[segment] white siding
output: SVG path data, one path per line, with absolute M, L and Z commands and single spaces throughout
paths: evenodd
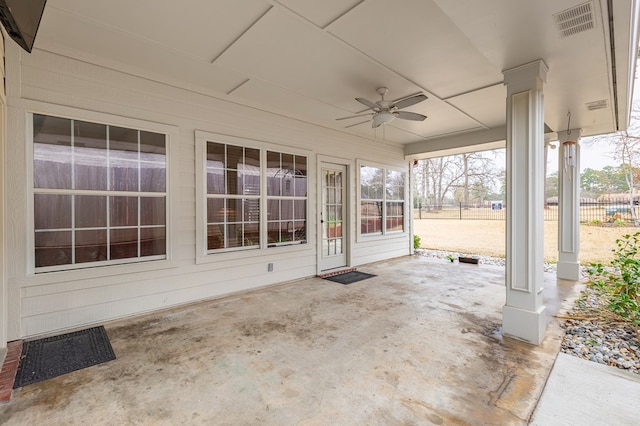
M 5 159 L 6 111 L 6 99 L 4 79 L 5 79 L 4 42 L 4 33 L 0 30 L 0 79 L 2 83 L 0 88 L 0 363 L 4 360 L 7 338 L 7 324 L 8 320 L 7 299 L 6 259 L 5 228 L 5 218 L 6 216 L 4 182 L 5 184 L 4 174 L 5 168 L 1 167 L 4 163 Z
M 308 244 L 304 245 L 211 255 L 214 262 L 196 263 L 196 175 L 195 134 L 197 130 L 253 140 L 284 150 L 291 147 L 309 152 L 309 164 L 313 165 L 320 156 L 337 155 L 350 166 L 350 210 L 351 266 L 410 253 L 409 234 L 360 242 L 356 242 L 356 160 L 372 161 L 406 169 L 402 148 L 366 140 L 242 106 L 217 98 L 172 86 L 38 50 L 29 56 L 17 49 L 8 49 L 9 93 L 8 151 L 5 163 L 8 179 L 8 256 L 10 339 L 31 336 L 85 325 L 313 275 L 317 272 L 316 228 L 316 176 L 309 175 Z M 170 136 L 169 185 L 170 219 L 168 226 L 170 260 L 40 274 L 29 274 L 34 254 L 30 251 L 29 180 L 27 115 L 30 111 L 123 125 L 130 121 L 147 127 L 166 129 Z M 274 263 L 274 272 L 267 272 L 267 263 Z

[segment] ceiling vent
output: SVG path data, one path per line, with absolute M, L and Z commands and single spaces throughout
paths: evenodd
M 593 12 L 593 2 L 587 2 L 570 9 L 561 12 L 554 15 L 556 26 L 562 37 L 568 37 L 595 28 L 595 18 Z
M 591 111 L 595 110 L 604 109 L 608 107 L 608 103 L 606 99 L 602 100 L 600 100 L 587 103 L 586 105 L 588 110 Z

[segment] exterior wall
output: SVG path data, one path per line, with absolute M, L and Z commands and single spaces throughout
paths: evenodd
M 8 232 L 9 340 L 58 331 L 309 276 L 317 274 L 317 180 L 315 167 L 309 167 L 308 244 L 210 255 L 204 263 L 196 249 L 196 130 L 250 140 L 285 150 L 289 147 L 308 152 L 309 165 L 315 165 L 320 158 L 335 158 L 349 166 L 350 220 L 350 266 L 410 254 L 410 232 L 387 238 L 356 239 L 357 161 L 371 161 L 408 171 L 402 149 L 347 135 L 179 88 L 38 50 L 30 55 L 8 45 L 7 52 L 8 90 L 8 133 L 6 165 L 8 210 Z M 28 112 L 55 115 L 117 125 L 128 125 L 164 131 L 169 134 L 169 173 L 168 260 L 90 268 L 82 270 L 33 274 L 33 263 L 29 177 L 31 166 L 29 162 L 30 136 L 26 120 Z M 267 272 L 267 263 L 274 263 L 274 272 Z M 410 226 L 410 214 L 406 214 L 406 229 Z
M 5 226 L 5 200 L 6 194 L 5 190 L 4 167 L 0 167 L 0 364 L 4 359 L 7 340 L 7 287 L 5 259 L 6 259 Z M 2 82 L 0 89 L 0 165 L 4 165 L 5 157 L 6 121 L 6 97 L 4 81 L 5 75 L 4 56 L 4 33 L 0 30 L 0 79 Z

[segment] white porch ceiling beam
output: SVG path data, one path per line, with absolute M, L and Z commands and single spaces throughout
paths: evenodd
M 503 148 L 506 146 L 506 126 L 496 128 L 457 134 L 440 138 L 426 140 L 409 144 L 405 148 L 405 158 L 410 160 L 421 159 L 457 154 L 475 151 L 480 151 Z

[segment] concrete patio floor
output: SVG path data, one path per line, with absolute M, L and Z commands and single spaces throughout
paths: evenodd
M 552 316 L 564 300 L 573 295 L 574 282 L 556 283 L 555 275 L 545 273 L 545 296 L 550 322 L 544 342 L 538 347 L 500 336 L 501 312 L 505 297 L 504 268 L 486 265 L 453 264 L 446 261 L 413 256 L 362 266 L 357 269 L 379 276 L 346 286 L 316 277 L 105 324 L 118 359 L 99 365 L 15 390 L 11 403 L 0 406 L 0 423 L 8 425 L 43 424 L 205 424 L 228 425 L 246 424 L 299 425 L 488 424 L 526 424 L 534 409 L 560 347 L 562 331 Z

